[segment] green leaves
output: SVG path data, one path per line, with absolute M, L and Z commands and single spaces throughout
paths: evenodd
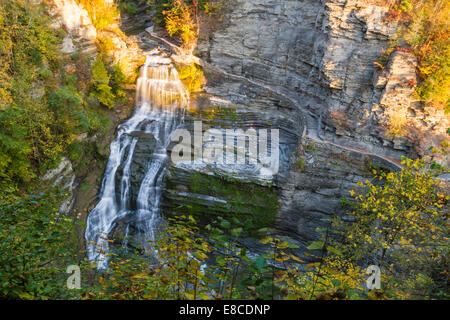
M 62 216 L 58 218 L 58 210 L 59 204 L 62 199 L 62 194 L 56 188 L 37 194 L 31 194 L 27 196 L 17 196 L 11 194 L 0 201 L 0 212 L 5 213 L 0 216 L 0 265 L 4 265 L 7 272 L 0 272 L 0 297 L 6 298 L 35 299 L 43 299 L 51 297 L 55 299 L 68 297 L 69 292 L 63 293 L 65 286 L 64 269 L 68 261 L 72 263 L 75 244 L 72 240 L 71 234 L 73 230 L 72 219 Z
M 109 83 L 112 76 L 109 75 L 101 56 L 98 56 L 93 64 L 92 71 L 92 81 L 94 88 L 93 95 L 98 98 L 99 102 L 105 106 L 110 109 L 114 106 L 115 100 L 115 96 Z
M 237 228 L 235 228 L 230 231 L 230 234 L 234 237 L 236 238 L 240 236 L 240 235 L 243 231 L 243 228 L 241 227 Z
M 222 220 L 220 224 L 221 227 L 225 229 L 227 229 L 231 228 L 231 224 L 230 222 L 226 220 Z
M 307 248 L 309 250 L 322 250 L 324 246 L 324 242 L 322 241 L 315 241 L 311 243 Z
M 352 211 L 348 213 L 354 222 L 350 225 L 337 218 L 333 222 L 337 234 L 346 240 L 342 243 L 335 243 L 326 250 L 337 258 L 344 257 L 350 257 L 354 263 L 370 257 L 376 260 L 379 266 L 388 269 L 394 265 L 400 267 L 402 271 L 397 271 L 393 277 L 398 278 L 397 284 L 391 286 L 390 295 L 415 294 L 414 284 L 415 278 L 418 274 L 435 275 L 433 280 L 425 286 L 434 293 L 440 282 L 445 283 L 444 278 L 436 275 L 433 270 L 443 268 L 445 264 L 441 249 L 448 246 L 448 231 L 439 227 L 448 223 L 445 206 L 449 200 L 439 190 L 434 177 L 445 168 L 432 163 L 426 168 L 423 160 L 414 160 L 403 157 L 402 164 L 406 167 L 398 172 L 377 173 L 382 184 L 374 184 L 368 181 L 359 184 L 359 190 L 353 195 L 355 202 Z M 320 244 L 315 244 L 310 247 L 320 248 Z M 387 266 L 386 260 L 393 264 Z
M 258 257 L 254 260 L 255 267 L 256 266 L 259 271 L 263 271 L 266 266 L 267 266 L 267 262 L 266 261 L 263 257 L 260 256 Z

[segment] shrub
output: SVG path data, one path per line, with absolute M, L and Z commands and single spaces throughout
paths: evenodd
M 305 159 L 303 157 L 299 157 L 299 159 L 298 157 L 295 163 L 297 168 L 301 173 L 304 170 L 305 166 Z
M 201 67 L 195 64 L 185 66 L 181 66 L 177 68 L 179 75 L 180 79 L 185 85 L 190 93 L 194 93 L 197 92 L 202 91 L 202 86 L 206 84 L 206 79 L 204 75 L 203 71 Z
M 76 161 L 80 159 L 80 158 L 83 154 L 83 148 L 80 142 L 74 141 L 69 147 L 69 157 L 71 161 Z
M 350 193 L 354 199 L 353 210 L 348 213 L 354 223 L 349 225 L 337 217 L 334 221 L 334 225 L 338 231 L 337 239 L 342 239 L 338 247 L 345 257 L 356 263 L 369 265 L 374 263 L 383 269 L 385 293 L 394 298 L 448 298 L 448 289 L 447 284 L 449 263 L 448 256 L 448 202 L 450 198 L 441 193 L 437 188 L 437 182 L 434 178 L 439 172 L 425 168 L 424 161 L 418 160 L 403 159 L 404 169 L 399 172 L 374 172 L 376 176 L 383 184 L 374 184 L 368 181 L 358 183 L 359 187 Z
M 173 7 L 169 10 L 164 12 L 165 16 L 165 20 L 166 28 L 170 36 L 179 35 L 183 41 L 183 45 L 186 49 L 191 50 L 195 47 L 197 39 L 198 31 L 198 25 L 194 21 L 191 12 L 191 7 L 182 0 L 175 0 L 173 3 Z
M 231 1 L 219 0 L 147 0 L 148 4 L 152 6 L 156 12 L 155 18 L 155 22 L 165 27 L 170 36 L 180 36 L 183 46 L 188 50 L 192 50 L 196 47 L 197 39 L 200 34 L 200 29 L 202 29 L 202 36 L 208 38 L 219 22 L 221 22 L 224 10 Z
M 98 37 L 97 41 L 99 49 L 99 50 L 102 54 L 109 55 L 115 48 L 115 46 L 111 39 L 107 37 Z
M 393 136 L 394 137 L 399 136 L 403 133 L 405 125 L 406 125 L 408 121 L 406 117 L 403 115 L 397 113 L 393 113 L 390 118 L 389 120 L 388 127 L 389 134 Z
M 102 104 L 108 108 L 113 108 L 114 104 L 115 95 L 113 94 L 112 89 L 109 84 L 111 78 L 106 68 L 102 57 L 98 56 L 94 62 L 92 68 L 92 82 L 94 89 L 93 94 L 98 100 Z
M 73 263 L 74 247 L 70 235 L 73 230 L 72 219 L 58 215 L 58 204 L 62 199 L 61 191 L 55 190 L 44 191 L 40 185 L 41 192 L 17 196 L 16 188 L 10 187 L 7 194 L 3 194 L 4 188 L 0 194 L 0 263 L 2 267 L 0 273 L 0 298 L 5 299 L 50 299 L 67 298 L 70 294 L 67 290 L 65 284 L 66 279 L 65 272 L 66 265 Z

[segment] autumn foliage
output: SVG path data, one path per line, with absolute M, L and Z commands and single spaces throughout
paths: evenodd
M 441 108 L 445 108 L 447 112 L 450 111 L 450 31 L 448 22 L 450 18 L 450 2 L 445 0 L 403 0 L 398 2 L 390 9 L 387 19 L 400 21 L 399 37 L 396 42 L 402 47 L 405 46 L 415 54 L 419 63 L 418 70 L 421 80 L 416 89 L 417 96 L 422 100 Z

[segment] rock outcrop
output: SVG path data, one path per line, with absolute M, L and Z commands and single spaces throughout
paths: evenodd
M 56 21 L 52 24 L 54 28 L 62 28 L 67 31 L 67 35 L 63 41 L 62 48 L 62 52 L 70 54 L 80 50 L 85 54 L 94 57 L 98 54 L 97 42 L 107 38 L 111 50 L 107 53 L 111 59 L 111 63 L 119 65 L 126 76 L 133 78 L 138 67 L 144 63 L 145 59 L 142 51 L 137 43 L 138 39 L 134 36 L 127 36 L 120 30 L 120 17 L 117 17 L 118 21 L 106 28 L 101 30 L 96 29 L 88 13 L 85 8 L 74 0 L 55 0 L 50 2 L 50 13 Z
M 97 35 L 97 31 L 93 24 L 91 19 L 85 9 L 73 0 L 55 0 L 51 2 L 50 13 L 54 20 L 53 26 L 55 29 L 62 28 L 68 33 L 63 41 L 62 52 L 67 53 L 74 53 L 77 49 L 81 49 L 82 52 L 89 55 L 97 55 L 97 49 L 96 43 Z

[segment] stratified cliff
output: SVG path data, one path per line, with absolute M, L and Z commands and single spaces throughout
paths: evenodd
M 315 228 L 326 225 L 324 219 L 342 211 L 339 199 L 355 186 L 357 182 L 370 176 L 370 166 L 383 166 L 395 171 L 399 169 L 401 156 L 426 156 L 444 164 L 448 163 L 447 157 L 429 153 L 430 147 L 438 147 L 448 137 L 445 132 L 450 125 L 449 118 L 443 111 L 435 109 L 415 100 L 413 96 L 414 86 L 417 82 L 415 57 L 405 50 L 396 50 L 382 71 L 373 64 L 389 46 L 397 31 L 397 24 L 388 18 L 388 6 L 382 1 L 311 0 L 299 1 L 254 0 L 250 1 L 238 0 L 231 4 L 223 25 L 219 26 L 209 39 L 202 39 L 194 54 L 225 72 L 208 75 L 207 91 L 257 114 L 261 125 L 269 116 L 274 126 L 285 132 L 286 158 L 282 159 L 283 169 L 275 184 L 279 190 L 279 209 L 275 231 L 303 244 L 319 236 Z M 251 123 L 259 123 L 252 118 Z

